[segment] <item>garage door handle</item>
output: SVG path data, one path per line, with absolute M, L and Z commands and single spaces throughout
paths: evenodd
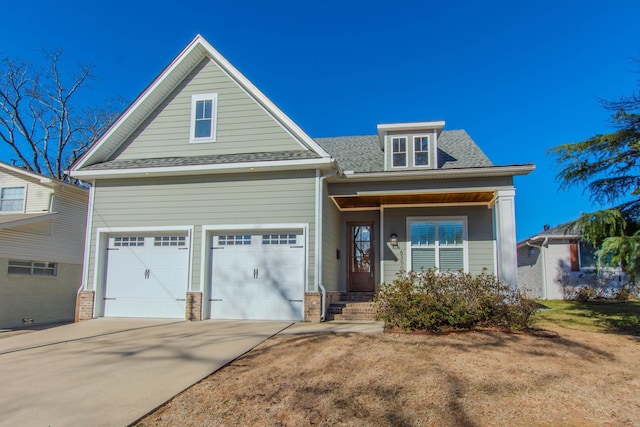
M 303 300 L 294 300 L 290 299 L 287 301 L 292 302 L 303 302 Z
M 186 299 L 176 299 L 176 301 L 186 301 Z
M 105 298 L 102 299 L 106 300 L 116 300 L 116 298 L 110 298 L 105 297 Z
M 222 299 L 209 299 L 209 301 L 217 302 L 222 301 L 224 300 Z
M 290 246 L 290 248 L 302 248 L 305 246 L 299 245 L 295 246 Z

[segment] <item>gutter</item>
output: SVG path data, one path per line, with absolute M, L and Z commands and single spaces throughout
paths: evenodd
M 547 298 L 547 287 L 546 262 L 545 252 L 543 249 L 548 243 L 550 237 L 545 237 L 540 246 L 534 245 L 528 240 L 525 242 L 527 246 L 535 248 L 539 248 L 541 255 L 542 259 L 541 260 L 542 270 L 543 292 L 543 299 L 546 300 Z

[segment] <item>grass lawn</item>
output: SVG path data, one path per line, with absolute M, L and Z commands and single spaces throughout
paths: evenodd
M 584 304 L 553 301 L 544 301 L 552 310 L 542 310 L 539 326 L 545 332 L 541 334 L 519 334 L 490 331 L 444 334 L 420 334 L 344 335 L 324 334 L 275 337 L 179 395 L 140 422 L 144 426 L 382 426 L 444 426 L 516 426 L 547 425 L 580 426 L 590 425 L 633 426 L 640 421 L 640 368 L 640 342 L 637 335 L 639 304 L 635 303 Z
M 553 300 L 549 301 L 538 301 L 550 310 L 540 310 L 540 320 L 538 326 L 543 327 L 554 324 L 570 328 L 593 331 L 624 333 L 634 335 L 640 335 L 640 301 L 619 302 L 615 301 L 598 301 L 588 302 Z

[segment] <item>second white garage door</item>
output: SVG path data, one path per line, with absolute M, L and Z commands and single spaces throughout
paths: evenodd
M 212 236 L 211 289 L 209 293 L 210 307 L 210 317 L 214 319 L 294 320 L 299 321 L 304 319 L 305 246 L 302 231 L 281 231 L 269 233 L 224 234 Z
M 104 309 L 104 316 L 123 317 L 185 318 L 186 295 L 188 284 L 189 249 L 187 236 L 173 235 L 143 236 L 128 235 L 130 236 L 113 236 L 108 239 L 107 268 L 105 284 Z

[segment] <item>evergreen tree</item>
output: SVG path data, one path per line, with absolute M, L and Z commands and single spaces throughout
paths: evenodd
M 602 263 L 615 266 L 620 265 L 630 280 L 632 287 L 636 284 L 640 275 L 640 233 L 638 225 L 640 224 L 640 91 L 614 101 L 604 101 L 603 106 L 612 112 L 613 133 L 599 134 L 580 142 L 564 144 L 549 150 L 563 168 L 557 176 L 563 187 L 576 186 L 585 186 L 585 191 L 589 192 L 592 201 L 602 205 L 608 205 L 612 207 L 583 215 L 571 225 L 581 230 L 583 238 L 599 249 L 596 253 Z

